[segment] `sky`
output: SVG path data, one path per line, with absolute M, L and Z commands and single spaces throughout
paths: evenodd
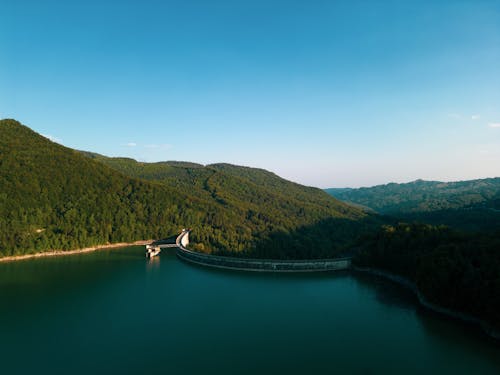
M 423 179 L 450 181 L 500 176 L 500 1 L 325 1 L 319 0 L 183 1 L 121 0 L 50 1 L 0 0 L 0 118 L 14 118 L 41 134 L 68 147 L 114 156 L 126 156 L 142 161 L 184 160 L 204 164 L 224 162 L 268 169 L 285 178 L 307 185 L 322 187 L 355 187 Z

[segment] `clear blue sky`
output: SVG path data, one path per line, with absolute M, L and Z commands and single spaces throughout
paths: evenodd
M 225 162 L 267 168 L 290 180 L 321 187 L 359 186 L 424 179 L 453 180 L 500 176 L 500 1 L 492 1 L 274 1 L 270 0 L 234 1 L 138 1 L 44 1 L 0 0 L 0 118 L 14 118 L 67 146 L 114 156 L 129 156 L 143 161 L 184 160 L 202 163 Z

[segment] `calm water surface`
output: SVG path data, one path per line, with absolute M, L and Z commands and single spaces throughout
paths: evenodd
M 500 374 L 500 347 L 469 326 L 442 318 L 419 307 L 412 294 L 398 286 L 371 276 L 353 276 L 347 273 L 299 274 L 267 274 L 212 270 L 186 264 L 176 258 L 174 252 L 163 252 L 160 258 L 149 262 L 144 259 L 142 246 L 88 254 L 0 264 L 0 374 L 7 374 L 255 374 L 353 373 L 357 374 Z

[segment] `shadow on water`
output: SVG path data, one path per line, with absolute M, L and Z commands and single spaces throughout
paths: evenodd
M 231 253 L 219 254 L 254 258 L 285 259 L 304 259 L 333 258 L 347 256 L 355 256 L 361 247 L 360 239 L 379 230 L 382 224 L 396 224 L 400 219 L 372 214 L 357 219 L 332 218 L 321 220 L 312 225 L 300 227 L 292 231 L 277 231 L 256 243 L 254 248 L 239 254 Z M 379 277 L 357 275 L 356 279 L 375 289 L 376 298 L 383 304 L 396 306 L 410 310 L 416 308 L 416 313 L 423 319 L 431 314 L 433 318 L 438 317 L 442 320 L 450 321 L 461 326 L 462 330 L 475 331 L 475 335 L 486 336 L 477 325 L 467 323 L 432 311 L 422 306 L 415 295 L 404 287 L 387 280 L 383 280 Z M 492 286 L 483 290 L 481 303 L 496 306 L 498 291 Z M 463 305 L 473 306 L 477 301 L 464 293 L 463 298 L 469 299 L 459 302 Z M 479 318 L 483 315 L 491 317 L 491 313 L 478 309 L 474 312 Z M 492 267 L 483 266 L 484 272 L 493 273 L 498 271 L 498 267 L 492 271 Z M 494 277 L 490 278 L 490 285 L 497 285 Z M 451 259 L 451 262 L 459 264 L 462 259 Z M 315 274 L 301 277 L 319 277 Z M 471 281 L 477 283 L 484 281 L 480 279 Z M 467 266 L 476 267 L 470 261 Z M 435 282 L 439 282 L 439 277 L 435 277 Z M 489 293 L 487 299 L 484 293 Z M 431 272 L 431 276 L 438 274 Z
M 371 214 L 358 219 L 331 218 L 318 221 L 313 225 L 304 226 L 288 232 L 282 231 L 273 232 L 268 237 L 257 242 L 252 250 L 244 251 L 240 253 L 228 252 L 220 252 L 216 255 L 237 256 L 252 258 L 285 259 L 300 259 L 331 258 L 354 255 L 356 250 L 353 245 L 364 235 L 378 230 L 382 224 L 393 224 L 399 219 Z M 237 273 L 238 278 L 266 280 L 300 280 L 328 280 L 335 278 L 352 277 L 356 282 L 373 291 L 377 301 L 384 305 L 414 312 L 424 328 L 431 334 L 439 335 L 443 326 L 440 322 L 445 322 L 449 325 L 459 327 L 457 331 L 471 338 L 485 340 L 499 347 L 499 342 L 490 338 L 475 325 L 451 318 L 428 309 L 421 305 L 416 295 L 409 289 L 392 281 L 377 276 L 360 273 L 353 275 L 348 271 L 318 272 L 289 272 L 277 273 L 241 271 L 226 269 L 220 269 L 193 264 L 178 260 L 187 266 L 201 270 L 205 273 L 230 277 Z M 162 252 L 161 257 L 166 256 Z
M 355 275 L 348 271 L 289 273 L 250 272 L 211 268 L 184 262 L 177 258 L 174 249 L 162 250 L 159 257 L 148 260 L 144 258 L 144 247 L 133 247 L 76 256 L 54 258 L 0 266 L 0 318 L 19 321 L 18 310 L 7 302 L 5 284 L 10 276 L 17 280 L 16 295 L 30 305 L 32 313 L 4 332 L 14 342 L 14 346 L 7 340 L 0 347 L 6 353 L 23 355 L 19 348 L 28 348 L 39 361 L 48 361 L 44 366 L 54 369 L 54 373 L 76 373 L 215 373 L 222 374 L 245 373 L 327 373 L 337 369 L 341 373 L 378 373 L 374 369 L 391 370 L 384 360 L 378 361 L 377 356 L 388 358 L 386 350 L 402 347 L 395 355 L 401 369 L 409 366 L 405 361 L 415 356 L 403 343 L 388 344 L 387 334 L 417 343 L 416 349 L 440 346 L 437 357 L 445 363 L 447 352 L 443 347 L 460 345 L 470 350 L 478 361 L 495 361 L 496 348 L 459 329 L 454 322 L 441 319 L 421 308 L 412 292 L 399 285 L 372 275 Z M 426 332 L 405 331 L 407 322 L 414 323 L 413 315 Z M 64 354 L 55 360 L 50 355 L 57 346 Z M 394 327 L 387 316 L 396 316 L 402 325 Z M 37 366 L 26 363 L 26 373 L 34 373 Z M 401 318 L 398 314 L 386 315 L 402 309 L 406 311 Z M 33 345 L 24 339 L 32 335 Z M 17 365 L 18 361 L 10 360 L 7 365 Z M 39 327 L 32 333 L 34 320 Z M 8 269 L 11 274 L 4 277 L 3 271 Z M 465 352 L 456 349 L 452 354 Z
M 428 334 L 438 339 L 445 337 L 454 337 L 457 341 L 469 346 L 468 341 L 482 344 L 486 343 L 490 344 L 492 349 L 500 349 L 500 342 L 486 335 L 477 325 L 447 316 L 429 309 L 422 305 L 413 291 L 407 287 L 379 276 L 366 273 L 354 272 L 348 270 L 319 272 L 261 272 L 215 268 L 191 263 L 178 258 L 179 262 L 208 274 L 221 275 L 229 277 L 237 276 L 239 279 L 280 281 L 291 280 L 317 280 L 331 281 L 333 279 L 352 278 L 358 284 L 364 288 L 372 291 L 375 298 L 380 304 L 393 308 L 401 309 L 414 314 L 418 321 Z
M 388 306 L 395 307 L 407 310 L 417 310 L 420 304 L 416 295 L 409 289 L 401 285 L 378 276 L 359 272 L 349 272 L 356 281 L 358 283 L 366 288 L 371 289 L 374 293 L 376 300 L 381 303 Z
M 500 341 L 494 339 L 482 331 L 477 324 L 450 317 L 430 309 L 421 304 L 418 298 L 414 292 L 408 288 L 395 282 L 376 275 L 366 274 L 368 273 L 355 272 L 350 275 L 361 285 L 365 288 L 372 290 L 377 301 L 382 304 L 390 307 L 394 307 L 405 310 L 409 312 L 413 312 L 426 333 L 438 339 L 443 337 L 452 338 L 452 341 L 459 342 L 465 345 L 469 345 L 472 343 L 486 343 L 490 344 L 492 349 L 497 349 L 500 356 Z

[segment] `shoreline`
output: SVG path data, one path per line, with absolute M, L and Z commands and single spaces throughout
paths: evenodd
M 49 251 L 30 254 L 8 256 L 0 258 L 0 263 L 5 262 L 11 262 L 43 257 L 62 256 L 79 254 L 92 252 L 102 250 L 118 248 L 129 246 L 137 246 L 149 244 L 153 240 L 139 240 L 132 242 L 124 242 L 101 245 L 77 249 L 69 250 L 51 250 Z
M 431 311 L 472 324 L 478 325 L 485 334 L 500 343 L 500 331 L 494 328 L 487 322 L 476 317 L 467 314 L 434 304 L 426 299 L 418 289 L 415 283 L 404 277 L 390 272 L 374 268 L 353 266 L 349 261 L 349 265 L 345 268 L 355 272 L 365 273 L 384 278 L 410 289 L 417 297 L 420 304 Z M 9 256 L 0 258 L 0 263 L 12 262 L 44 257 L 49 257 L 82 254 L 101 250 L 114 249 L 130 246 L 143 246 L 152 242 L 152 240 L 140 240 L 132 242 L 124 242 L 108 244 L 70 250 L 52 250 L 38 253 L 21 255 Z M 259 267 L 254 269 L 241 266 L 214 264 L 203 259 L 203 261 L 192 259 L 186 255 L 194 252 L 183 247 L 179 246 L 176 253 L 178 257 L 185 261 L 202 266 L 204 266 L 242 271 L 279 272 L 330 271 L 343 269 L 342 267 L 335 269 L 326 268 L 320 269 L 315 267 L 312 269 L 281 269 L 275 265 L 270 269 L 263 268 Z M 213 256 L 205 254 L 199 254 L 208 258 L 231 258 L 227 257 Z M 305 261 L 294 261 L 299 264 Z M 258 263 L 266 263 L 264 259 Z M 327 260 L 318 260 L 322 263 Z M 250 261 L 257 261 L 257 259 L 251 259 Z
M 359 267 L 352 265 L 351 270 L 355 272 L 365 273 L 384 278 L 410 289 L 417 297 L 420 304 L 431 311 L 468 323 L 475 324 L 489 337 L 500 343 L 500 332 L 494 328 L 487 322 L 476 317 L 457 311 L 437 305 L 427 300 L 418 289 L 415 283 L 404 277 L 380 269 L 365 267 Z

